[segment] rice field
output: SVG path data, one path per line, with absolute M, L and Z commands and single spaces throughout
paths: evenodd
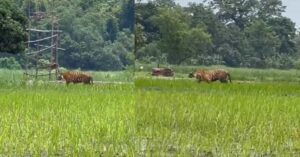
M 148 156 L 300 156 L 300 108 L 299 104 L 300 100 L 300 85 L 295 83 L 248 83 L 241 84 L 235 83 L 231 84 L 211 83 L 212 84 L 202 83 L 198 84 L 189 80 L 162 80 L 136 79 L 137 107 L 137 132 L 136 134 L 143 144 L 143 148 L 139 153 Z
M 134 153 L 133 146 L 135 131 L 135 104 L 133 92 L 133 85 L 114 85 L 96 86 L 74 85 L 67 86 L 61 85 L 42 85 L 37 86 L 10 88 L 0 88 L 1 117 L 0 122 L 0 156 L 132 156 Z
M 212 156 L 220 157 L 243 156 L 259 157 L 264 156 L 300 156 L 300 85 L 295 81 L 275 81 L 240 82 L 235 78 L 231 84 L 211 83 L 198 83 L 191 79 L 154 79 L 150 77 L 137 77 L 133 84 L 111 84 L 77 85 L 51 84 L 45 83 L 29 85 L 22 83 L 22 73 L 0 70 L 0 128 L 0 156 L 115 156 L 139 156 L 143 157 L 154 156 L 199 156 L 203 157 Z M 133 75 L 120 72 L 112 72 L 102 73 L 94 72 L 99 81 L 121 81 Z M 114 76 L 113 80 L 101 76 L 106 75 Z M 142 71 L 135 74 L 141 75 Z M 245 78 L 251 77 L 245 74 Z M 287 72 L 290 76 L 294 74 Z
M 277 69 L 264 69 L 242 68 L 236 68 L 228 67 L 220 65 L 210 66 L 174 66 L 176 65 L 169 66 L 165 65 L 161 65 L 161 67 L 169 67 L 174 70 L 175 74 L 175 77 L 179 79 L 186 79 L 189 73 L 197 69 L 209 70 L 218 69 L 224 69 L 230 72 L 231 75 L 233 80 L 252 82 L 300 82 L 300 70 L 294 69 L 285 70 Z M 142 65 L 137 64 L 136 66 L 136 70 L 135 77 L 142 78 L 147 78 L 151 77 L 151 69 L 157 65 Z M 142 70 L 138 69 L 141 65 L 144 69 Z
M 33 77 L 29 77 L 23 74 L 25 72 L 22 70 L 16 70 L 0 69 L 0 86 L 9 86 L 13 87 L 20 86 L 24 85 L 28 83 L 28 81 L 31 81 L 37 84 L 45 84 L 49 83 L 49 77 L 47 76 L 38 77 L 38 80 Z M 83 71 L 93 76 L 93 80 L 96 82 L 107 83 L 121 82 L 126 83 L 132 83 L 133 81 L 133 72 L 129 70 L 125 71 L 110 71 L 106 72 L 90 71 Z M 53 82 L 57 81 L 54 74 L 53 73 L 50 81 Z M 47 71 L 43 71 L 40 73 L 46 74 L 49 72 Z M 31 72 L 32 75 L 35 72 Z M 76 71 L 80 71 L 78 70 L 73 70 Z

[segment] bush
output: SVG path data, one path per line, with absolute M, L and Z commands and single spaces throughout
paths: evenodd
M 201 56 L 197 56 L 199 57 L 195 59 L 196 58 L 191 59 L 189 64 L 192 65 L 204 65 L 208 66 L 213 65 L 221 65 L 226 63 L 224 62 L 222 57 L 218 55 L 199 55 Z M 195 63 L 197 64 L 193 64 L 193 62 Z M 197 61 L 199 62 L 196 62 Z
M 152 57 L 155 56 L 159 57 L 162 53 L 160 50 L 160 49 L 157 42 L 154 42 L 150 43 L 146 45 L 139 50 L 138 50 L 136 55 L 136 59 L 145 60 L 147 60 Z
M 299 69 L 300 69 L 300 59 L 299 59 L 295 61 L 294 64 L 294 68 Z
M 21 69 L 21 66 L 18 61 L 15 61 L 17 60 L 13 57 L 2 57 L 4 58 L 0 58 L 0 68 L 7 69 L 16 69 L 14 70 L 18 69 Z
M 275 57 L 273 57 L 267 58 L 265 61 L 267 69 L 268 68 L 286 69 L 290 69 L 294 67 L 294 59 L 292 57 L 285 54 L 281 54 Z
M 123 65 L 120 59 L 120 58 L 113 54 L 109 53 L 105 53 L 105 55 L 104 53 L 99 61 L 97 66 L 102 70 L 107 71 L 111 70 L 112 71 L 121 70 L 123 69 Z
M 249 60 L 249 67 L 252 68 L 266 68 L 266 64 L 265 61 L 260 58 L 256 57 L 250 57 Z

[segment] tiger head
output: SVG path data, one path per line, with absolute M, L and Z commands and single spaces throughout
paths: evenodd
M 190 72 L 192 73 L 189 73 L 188 77 L 191 78 L 195 77 L 195 72 Z
M 57 80 L 63 80 L 64 78 L 62 74 L 60 74 L 57 78 Z
M 188 77 L 191 78 L 197 77 L 197 75 L 204 73 L 204 70 L 194 70 L 193 72 L 189 73 Z
M 192 69 L 194 70 L 188 74 L 189 79 L 190 78 L 194 78 L 196 76 L 197 70 L 196 69 Z

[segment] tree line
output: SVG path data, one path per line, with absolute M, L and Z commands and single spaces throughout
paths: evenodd
M 67 49 L 59 53 L 59 65 L 68 68 L 78 68 L 90 70 L 120 70 L 134 64 L 135 60 L 139 62 L 148 63 L 187 65 L 213 65 L 217 64 L 235 67 L 274 68 L 300 68 L 300 37 L 293 21 L 282 14 L 286 9 L 281 0 L 206 0 L 202 3 L 192 3 L 185 7 L 178 5 L 172 0 L 154 0 L 146 3 L 138 1 L 134 4 L 134 0 L 112 0 L 108 1 L 98 0 L 51 0 L 0 0 L 0 57 L 7 59 L 1 59 L 1 65 L 7 65 L 10 61 L 21 65 L 11 67 L 25 67 L 24 52 L 28 51 L 26 44 L 27 34 L 26 29 L 29 23 L 29 12 L 43 11 L 49 13 L 55 13 L 59 19 L 59 28 L 64 31 L 60 36 L 60 47 Z M 51 19 L 49 16 L 37 21 L 31 21 L 32 26 L 41 29 L 51 29 Z M 32 34 L 33 39 L 38 37 Z
M 299 47 L 300 41 L 300 37 L 293 21 L 287 17 L 282 15 L 286 8 L 280 0 L 205 0 L 202 4 L 190 3 L 188 7 L 183 7 L 177 4 L 172 0 L 156 0 L 145 3 L 138 1 L 136 4 L 136 14 L 135 33 L 136 57 L 137 61 L 145 63 L 171 64 L 184 65 L 224 65 L 234 67 L 273 68 L 300 68 L 300 62 L 299 58 L 300 51 Z
M 67 50 L 59 52 L 59 62 L 60 66 L 73 69 L 78 68 L 89 70 L 122 70 L 134 63 L 134 1 L 132 0 L 112 0 L 108 1 L 98 0 L 55 0 L 51 1 L 45 0 L 1 0 L 0 5 L 0 53 L 0 57 L 14 57 L 24 68 L 24 52 L 28 51 L 26 43 L 28 34 L 25 29 L 28 28 L 29 18 L 29 12 L 45 12 L 49 14 L 53 13 L 59 18 L 59 29 L 63 31 L 60 35 L 60 45 L 58 46 Z M 39 21 L 31 21 L 32 28 L 43 29 L 51 29 L 51 17 L 47 16 Z M 35 34 L 31 34 L 32 39 L 38 38 Z

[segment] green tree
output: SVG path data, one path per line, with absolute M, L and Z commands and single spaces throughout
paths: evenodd
M 140 24 L 139 23 L 135 25 L 135 47 L 136 51 L 137 51 L 144 46 L 146 38 L 145 39 L 144 30 L 143 32 L 144 27 Z M 134 54 L 138 57 L 136 58 L 140 58 L 138 56 L 140 55 L 136 54 Z
M 134 0 L 123 0 L 122 6 L 122 10 L 120 14 L 120 29 L 127 28 L 131 30 L 132 33 L 134 29 L 134 9 L 135 11 L 134 4 Z
M 299 29 L 296 34 L 294 40 L 293 38 L 293 42 L 294 42 L 296 46 L 295 46 L 296 48 L 295 61 L 294 61 L 295 63 L 295 67 L 298 69 L 300 69 L 300 36 Z
M 186 31 L 185 32 L 180 43 L 181 49 L 182 47 L 182 52 L 179 52 L 181 53 L 177 55 L 172 54 L 172 59 L 173 57 L 173 55 L 178 57 L 179 57 L 178 62 L 179 64 L 187 60 L 188 59 L 196 57 L 198 55 L 205 54 L 205 50 L 209 47 L 211 46 L 211 36 L 202 29 L 203 28 L 197 27 L 199 28 L 192 28 Z
M 173 1 L 175 0 L 156 0 L 149 2 L 152 3 L 156 6 L 165 7 L 173 7 L 177 4 Z
M 266 58 L 275 57 L 277 53 L 276 49 L 277 51 L 280 46 L 280 41 L 274 32 L 273 32 L 271 27 L 267 25 L 267 23 L 261 20 L 256 20 L 258 21 L 254 21 L 244 30 L 250 45 L 252 46 L 253 50 L 250 55 L 253 57 L 257 58 L 261 62 L 253 63 L 256 66 L 261 67 L 265 67 L 267 66 L 265 62 Z
M 256 13 L 256 11 L 259 5 L 258 0 L 225 0 L 227 1 L 221 0 L 207 0 L 209 1 L 212 8 L 217 10 L 217 14 L 221 20 L 227 23 L 231 22 L 235 23 L 242 31 L 244 29 L 246 25 Z
M 264 20 L 275 16 L 278 17 L 282 15 L 280 14 L 284 11 L 285 7 L 282 4 L 282 0 L 225 0 L 227 1 L 221 0 L 207 0 L 205 1 L 209 1 L 212 8 L 217 10 L 217 14 L 220 18 L 222 20 L 227 23 L 228 22 L 234 22 L 242 31 L 248 23 L 252 21 L 252 19 L 258 17 L 264 19 Z
M 117 21 L 114 17 L 110 17 L 112 18 L 109 18 L 106 25 L 106 29 L 107 35 L 106 39 L 112 41 L 110 42 L 114 42 L 116 40 L 118 31 L 118 25 Z
M 17 6 L 12 3 L 11 1 L 7 0 L 1 0 L 0 3 L 0 52 L 4 52 L 16 54 L 16 53 L 23 52 L 25 49 L 25 45 L 24 43 L 27 39 L 26 32 L 25 28 L 27 24 L 27 19 L 22 13 Z
M 161 34 L 160 47 L 162 52 L 167 54 L 169 63 L 175 64 L 179 64 L 180 59 L 181 61 L 180 55 L 183 51 L 183 49 L 180 45 L 181 42 L 185 33 L 185 32 L 188 28 L 187 22 L 185 22 L 186 18 L 186 16 L 182 11 L 182 10 L 175 8 L 162 8 L 158 11 L 159 13 L 151 18 L 154 25 L 158 27 Z
M 136 35 L 143 38 L 139 38 L 140 39 L 144 38 L 143 39 L 143 43 L 141 44 L 145 44 L 150 43 L 159 39 L 160 37 L 159 31 L 158 27 L 154 25 L 151 19 L 154 16 L 158 14 L 158 6 L 157 6 L 152 3 L 145 3 L 147 4 L 141 3 L 137 3 L 135 9 L 135 16 L 136 24 L 135 28 L 141 33 Z
M 59 53 L 59 65 L 68 68 L 78 68 L 92 70 L 110 70 L 106 67 L 113 67 L 98 63 L 103 61 L 103 58 L 114 61 L 119 66 L 112 68 L 119 71 L 124 66 L 133 65 L 133 39 L 134 5 L 133 0 L 111 0 L 107 1 L 99 0 L 55 0 L 54 2 L 46 0 L 13 0 L 27 16 L 30 9 L 31 14 L 36 11 L 45 11 L 48 15 L 54 12 L 57 16 L 59 20 L 59 29 L 63 31 L 60 35 L 60 42 L 59 46 L 67 50 Z M 40 29 L 51 29 L 51 16 L 46 16 L 42 19 L 38 21 L 31 20 L 32 27 Z M 35 35 L 31 34 L 31 38 L 36 39 Z M 42 44 L 50 44 L 46 42 Z M 111 53 L 110 56 L 106 54 Z
M 245 36 L 244 32 L 242 32 L 238 26 L 234 24 L 230 24 L 225 27 L 227 28 L 222 30 L 224 30 L 223 35 L 224 40 L 216 50 L 218 54 L 222 56 L 224 61 L 226 65 L 231 66 L 237 67 L 241 66 L 245 66 L 245 63 L 244 58 L 249 54 L 252 52 L 252 48 L 248 41 L 246 36 Z
M 210 47 L 206 47 L 206 49 L 202 49 L 201 52 L 205 52 L 206 56 L 215 55 L 221 56 L 223 52 L 220 51 L 226 42 L 231 40 L 227 39 L 229 35 L 230 30 L 226 28 L 226 26 L 220 21 L 211 8 L 204 6 L 204 4 L 191 4 L 186 10 L 191 16 L 191 26 L 192 28 L 196 27 L 200 27 L 204 29 L 204 31 L 211 35 L 212 46 L 211 44 Z
M 13 69 L 21 69 L 21 67 L 17 60 L 13 57 L 2 57 L 4 58 L 0 58 L 0 68 Z
M 283 15 L 280 13 L 284 12 L 286 7 L 284 6 L 283 5 L 281 0 L 260 0 L 259 2 L 258 9 L 258 13 L 257 11 L 258 17 L 259 17 L 263 19 L 268 19 L 274 17 L 279 17 Z
M 291 21 L 292 20 L 286 17 L 274 17 L 276 18 L 272 18 L 268 19 L 268 24 L 276 34 L 280 40 L 280 46 L 278 51 L 281 53 L 292 55 L 294 55 L 296 51 L 296 49 L 295 44 L 293 40 L 295 37 L 296 32 L 295 23 Z
M 152 22 L 153 20 L 154 25 L 158 27 L 161 34 L 161 39 L 159 43 L 159 47 L 161 48 L 161 52 L 166 53 L 168 62 L 174 64 L 180 64 L 190 58 L 195 56 L 197 53 L 201 53 L 201 48 L 205 47 L 206 44 L 210 43 L 210 36 L 206 33 L 200 28 L 190 29 L 188 23 L 189 18 L 187 14 L 183 12 L 180 8 L 161 8 L 158 15 L 152 17 Z

